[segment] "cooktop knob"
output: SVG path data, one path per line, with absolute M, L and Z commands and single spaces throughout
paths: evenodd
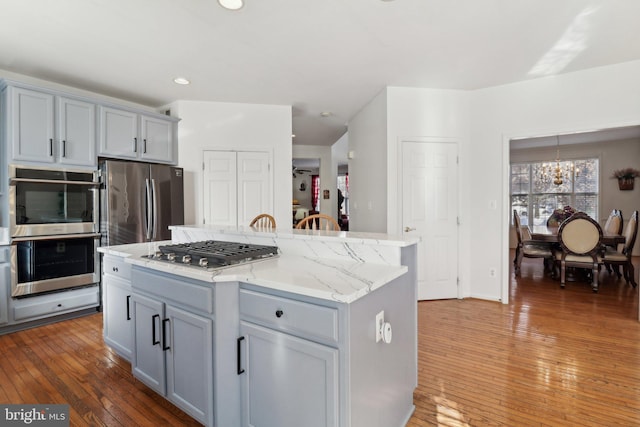
M 190 255 L 184 255 L 182 258 L 182 263 L 186 264 L 190 264 L 192 259 Z
M 175 253 L 169 253 L 166 255 L 167 259 L 167 260 L 171 261 L 175 261 L 176 256 Z
M 199 261 L 199 265 L 202 267 L 207 267 L 208 265 L 208 259 L 206 258 L 200 258 Z

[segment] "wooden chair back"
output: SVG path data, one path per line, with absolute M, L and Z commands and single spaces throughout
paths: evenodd
M 310 215 L 304 218 L 297 223 L 296 229 L 305 229 L 335 231 L 341 231 L 340 227 L 337 221 L 333 217 L 323 214 L 313 214 L 315 215 Z
M 266 214 L 261 214 L 255 217 L 250 223 L 250 227 L 262 229 L 276 229 L 276 222 L 273 216 Z

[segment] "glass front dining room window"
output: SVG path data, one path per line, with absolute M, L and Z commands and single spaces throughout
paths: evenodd
M 520 216 L 522 225 L 545 225 L 547 220 L 554 210 L 568 205 L 586 213 L 597 221 L 598 217 L 599 166 L 598 158 L 566 161 L 561 161 L 559 165 L 562 172 L 562 184 L 558 185 L 553 182 L 553 175 L 557 163 L 523 163 L 511 164 L 510 179 L 511 212 L 516 209 Z M 547 174 L 542 173 L 546 165 Z

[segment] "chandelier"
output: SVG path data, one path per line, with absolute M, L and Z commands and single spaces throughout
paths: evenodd
M 566 181 L 570 180 L 574 172 L 574 166 L 572 162 L 567 162 L 563 170 L 561 165 L 559 145 L 559 136 L 556 134 L 557 144 L 556 162 L 547 163 L 543 163 L 540 178 L 541 181 L 546 184 L 552 183 L 558 186 L 562 185 Z M 576 167 L 575 173 L 576 178 L 579 174 L 579 171 Z M 552 164 L 555 163 L 555 166 Z

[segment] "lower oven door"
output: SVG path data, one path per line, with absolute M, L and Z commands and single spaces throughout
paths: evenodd
M 99 282 L 99 258 L 96 253 L 100 237 L 99 233 L 21 238 L 13 240 L 11 246 L 11 297 L 24 297 L 42 293 L 83 286 L 92 285 Z

